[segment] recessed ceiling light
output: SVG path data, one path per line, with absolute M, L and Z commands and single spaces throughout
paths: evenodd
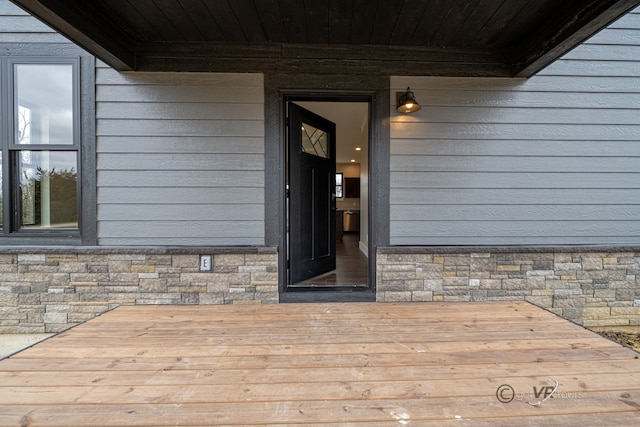
M 357 161 L 354 159 L 349 160 L 353 163 L 354 163 Z
M 363 149 L 361 147 L 357 146 L 356 148 L 355 146 L 355 151 L 360 151 Z

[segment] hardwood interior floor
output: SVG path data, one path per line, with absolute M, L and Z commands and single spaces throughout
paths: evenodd
M 368 258 L 359 250 L 359 244 L 360 236 L 358 232 L 345 232 L 342 239 L 336 241 L 336 270 L 292 285 L 294 287 L 351 286 L 368 287 Z

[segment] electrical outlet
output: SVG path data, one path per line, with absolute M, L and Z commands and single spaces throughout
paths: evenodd
M 200 271 L 211 271 L 212 269 L 212 256 L 210 255 L 200 255 L 200 268 L 199 266 Z

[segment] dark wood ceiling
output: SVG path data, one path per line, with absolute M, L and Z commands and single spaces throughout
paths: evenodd
M 11 0 L 119 70 L 176 71 L 282 72 L 294 70 L 319 73 L 382 73 L 407 75 L 492 76 L 530 76 L 639 4 L 640 0 L 93 0 L 89 1 L 57 0 Z

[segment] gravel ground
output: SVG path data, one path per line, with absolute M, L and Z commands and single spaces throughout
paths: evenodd
M 601 334 L 623 345 L 634 349 L 635 350 L 640 352 L 640 333 L 618 332 L 598 332 Z

